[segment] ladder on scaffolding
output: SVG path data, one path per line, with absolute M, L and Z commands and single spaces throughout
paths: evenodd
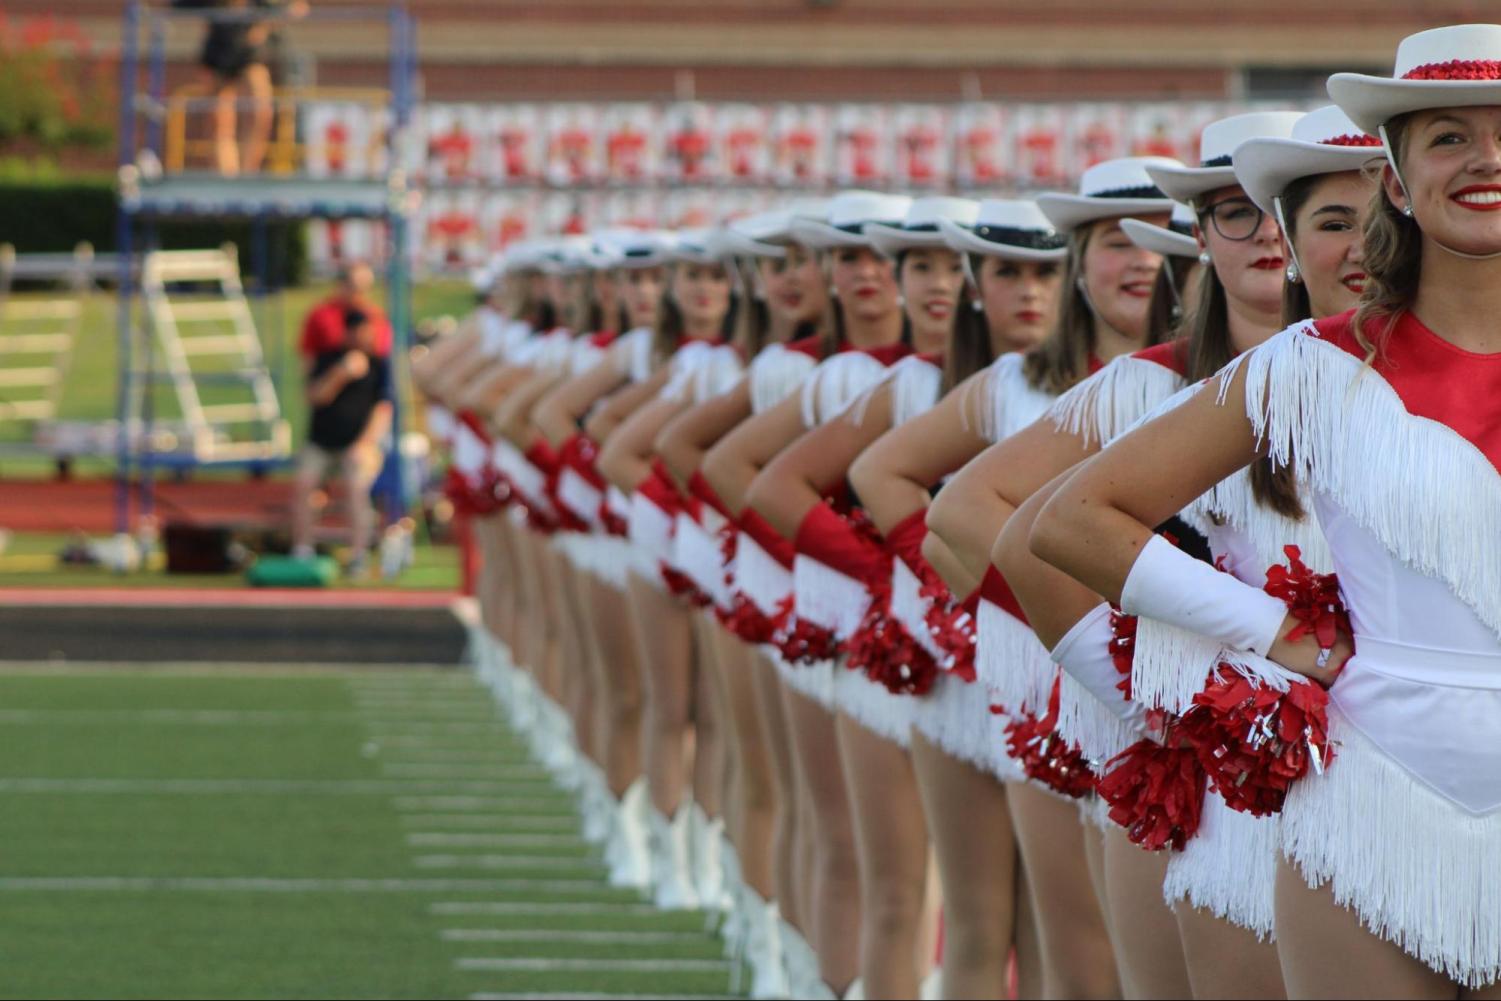
M 162 368 L 157 379 L 170 385 L 180 413 L 183 440 L 167 450 L 199 463 L 276 461 L 290 455 L 291 430 L 283 415 L 242 283 L 235 246 L 228 244 L 217 250 L 153 251 L 144 256 L 141 278 L 142 303 Z M 133 380 L 137 397 L 132 413 L 141 414 L 139 395 L 148 380 Z M 153 451 L 165 437 L 153 432 Z
M 17 425 L 30 429 L 56 418 L 63 386 L 82 322 L 86 300 L 93 286 L 93 248 L 87 243 L 80 243 L 72 254 L 17 254 L 13 245 L 0 244 L 0 423 Z M 16 280 L 41 282 L 55 287 L 51 290 L 16 296 Z

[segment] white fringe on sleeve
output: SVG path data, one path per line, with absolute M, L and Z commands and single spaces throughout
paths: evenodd
M 1144 415 L 1184 386 L 1185 379 L 1170 369 L 1151 361 L 1125 356 L 1118 358 L 1059 397 L 1048 412 L 1058 429 L 1082 438 L 1086 445 L 1107 443 L 1123 433 Z
M 753 413 L 759 414 L 770 410 L 797 390 L 819 364 L 814 358 L 799 351 L 790 350 L 779 344 L 774 344 L 761 351 L 751 363 L 749 373 L 749 386 Z
M 831 356 L 820 363 L 804 382 L 801 389 L 801 403 L 803 422 L 808 429 L 826 422 L 839 414 L 859 395 L 880 381 L 888 368 L 864 352 L 850 351 Z
M 1389 382 L 1349 353 L 1295 326 L 1244 356 L 1222 374 L 1221 393 L 1227 393 L 1238 367 L 1246 370 L 1246 408 L 1254 429 L 1276 463 L 1291 465 L 1302 484 L 1328 495 L 1396 557 L 1423 573 L 1443 581 L 1488 627 L 1501 637 L 1501 560 L 1495 560 L 1493 548 L 1475 541 L 1493 538 L 1501 521 L 1501 476 L 1484 453 L 1450 427 L 1410 414 Z
M 993 443 L 1006 438 L 1032 423 L 1053 404 L 1055 396 L 1032 386 L 1026 377 L 1023 366 L 1024 355 L 1014 352 L 1000 357 L 987 369 L 983 378 L 970 382 L 966 390 L 967 396 L 962 407 L 967 427 L 972 427 L 980 436 Z

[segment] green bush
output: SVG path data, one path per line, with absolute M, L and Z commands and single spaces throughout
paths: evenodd
M 118 198 L 110 180 L 36 177 L 29 181 L 16 181 L 0 171 L 0 242 L 13 243 L 18 252 L 70 252 L 79 241 L 89 241 L 99 253 L 115 251 Z M 172 221 L 158 224 L 159 245 L 166 249 L 203 249 L 231 242 L 239 246 L 242 271 L 248 279 L 252 276 L 251 225 L 245 222 L 193 222 Z M 273 275 L 282 285 L 301 285 L 306 278 L 308 267 L 304 225 L 300 223 L 268 223 L 268 258 L 279 265 Z

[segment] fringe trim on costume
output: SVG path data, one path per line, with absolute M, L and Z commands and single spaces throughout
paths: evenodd
M 1104 763 L 1144 737 L 1142 729 L 1118 717 L 1086 687 L 1065 671 L 1061 673 L 1058 732 L 1064 740 L 1078 745 L 1081 752 L 1097 770 Z
M 982 437 L 993 443 L 1008 437 L 1032 423 L 1055 402 L 1054 396 L 1031 385 L 1023 371 L 1023 353 L 1013 352 L 998 359 L 987 369 L 985 377 L 970 384 L 962 409 L 966 429 L 973 429 Z
M 947 655 L 934 640 L 926 618 L 932 603 L 921 594 L 922 583 L 902 559 L 893 556 L 891 590 L 889 602 L 889 615 L 937 662 L 942 665 Z
M 685 403 L 695 399 L 695 390 L 701 369 L 712 364 L 716 346 L 704 341 L 690 341 L 682 346 L 673 356 L 670 362 L 670 375 L 659 395 L 660 399 Z
M 613 353 L 622 375 L 634 382 L 643 382 L 651 376 L 653 368 L 654 333 L 650 327 L 638 327 L 621 336 L 611 347 Z
M 794 610 L 797 617 L 831 632 L 840 641 L 848 639 L 860 625 L 870 603 L 870 595 L 863 582 L 834 569 L 800 552 L 795 558 L 793 572 Z
M 1394 556 L 1423 573 L 1443 581 L 1491 630 L 1501 637 L 1501 562 L 1475 540 L 1492 536 L 1501 520 L 1501 483 L 1491 461 L 1465 438 L 1443 424 L 1409 414 L 1393 387 L 1344 350 L 1308 334 L 1305 328 L 1291 328 L 1238 360 L 1246 368 L 1246 408 L 1258 437 L 1265 441 L 1275 463 L 1293 465 L 1301 482 L 1328 495 L 1359 524 L 1374 534 Z M 1221 394 L 1227 392 L 1235 371 L 1234 365 L 1222 375 Z
M 731 344 L 717 345 L 696 369 L 692 389 L 694 402 L 704 402 L 728 392 L 743 376 L 745 369 L 738 352 Z
M 953 675 L 941 674 L 928 694 L 912 701 L 916 704 L 912 724 L 929 741 L 951 756 L 970 763 L 1004 781 L 1020 781 L 1025 778 L 1018 763 L 1006 753 L 1005 717 L 991 712 L 989 698 L 982 684 L 967 682 Z
M 1119 358 L 1057 399 L 1047 413 L 1059 430 L 1080 437 L 1087 447 L 1106 444 L 1124 432 L 1145 414 L 1184 386 L 1184 378 L 1175 372 L 1156 363 L 1126 356 Z
M 826 422 L 839 414 L 862 393 L 877 383 L 887 371 L 887 367 L 864 352 L 852 351 L 832 356 L 822 361 L 803 383 L 801 389 L 801 408 L 804 427 L 812 428 Z
M 574 469 L 565 466 L 559 473 L 557 496 L 560 503 L 576 517 L 596 530 L 600 523 L 600 507 L 604 497 L 603 493 L 589 482 Z
M 1306 514 L 1302 520 L 1294 521 L 1260 505 L 1256 500 L 1248 467 L 1236 472 L 1201 496 L 1184 513 L 1193 515 L 1188 521 L 1200 525 L 1222 524 L 1234 529 L 1251 544 L 1262 568 L 1285 562 L 1284 546 L 1297 545 L 1305 563 L 1316 573 L 1333 573 L 1332 556 L 1305 490 L 1300 490 Z
M 632 547 L 628 540 L 614 536 L 601 534 L 594 537 L 595 553 L 593 572 L 603 582 L 622 591 L 627 587 L 628 574 L 632 560 Z
M 688 514 L 680 513 L 675 518 L 674 553 L 673 565 L 693 582 L 718 608 L 728 609 L 729 595 L 723 567 L 723 554 L 718 540 Z
M 649 557 L 654 563 L 663 562 L 671 566 L 673 557 L 673 518 L 645 496 L 639 493 L 632 496 L 628 531 L 630 540 L 639 551 Z
M 772 654 L 780 678 L 789 687 L 826 708 L 834 709 L 835 681 L 835 672 L 839 670 L 833 661 L 824 660 L 806 664 L 790 664 L 778 654 Z
M 567 367 L 570 375 L 580 375 L 594 368 L 605 356 L 608 350 L 590 343 L 587 338 L 581 338 L 574 341 L 570 349 Z
M 1071 799 L 1038 782 L 1031 782 L 1031 788 L 1040 789 L 1054 796 L 1076 805 L 1082 822 L 1088 826 L 1101 831 L 1119 827 L 1109 817 L 1109 804 L 1097 794 L 1091 793 L 1077 799 Z
M 916 699 L 909 696 L 893 694 L 884 685 L 869 678 L 861 671 L 848 669 L 841 663 L 836 663 L 833 690 L 834 706 L 869 731 L 904 748 L 910 746 L 910 735 Z
M 991 602 L 983 600 L 978 604 L 975 665 L 978 683 L 984 685 L 991 698 L 1012 714 L 1025 713 L 1041 714 L 1046 711 L 1057 668 L 1031 628 Z
M 1220 642 L 1154 619 L 1139 617 L 1137 625 L 1131 679 L 1131 691 L 1134 700 L 1150 708 L 1160 708 L 1179 715 L 1188 708 L 1196 694 L 1203 690 L 1207 678 L 1223 655 Z
M 798 389 L 819 364 L 816 360 L 803 352 L 789 350 L 779 344 L 774 344 L 762 351 L 752 362 L 749 369 L 749 389 L 753 414 L 760 414 L 775 407 Z
M 931 409 L 939 399 L 943 374 L 942 369 L 926 359 L 915 356 L 908 356 L 886 370 L 885 376 L 877 383 L 862 393 L 845 411 L 845 416 L 857 425 L 863 423 L 866 411 L 876 392 L 884 388 L 891 393 L 891 426 L 897 426 Z
M 764 616 L 773 617 L 778 614 L 783 600 L 794 591 L 793 574 L 761 547 L 754 538 L 744 532 L 739 532 L 732 575 L 735 587 L 749 599 Z
M 451 454 L 451 461 L 454 467 L 467 477 L 477 477 L 485 465 L 488 457 L 484 443 L 468 425 L 458 422 L 455 429 Z
M 1335 901 L 1355 911 L 1369 930 L 1391 941 L 1426 964 L 1470 988 L 1480 988 L 1501 978 L 1501 810 L 1474 816 L 1429 789 L 1382 752 L 1331 704 L 1329 715 L 1329 738 L 1340 746 L 1337 762 L 1320 775 L 1311 774 L 1291 787 L 1282 815 L 1282 847 L 1312 886 L 1331 882 Z M 1418 488 L 1427 481 L 1403 476 L 1405 485 Z
M 1259 818 L 1229 808 L 1222 797 L 1210 790 L 1205 797 L 1197 835 L 1188 840 L 1182 851 L 1171 854 L 1163 887 L 1164 900 L 1171 906 L 1181 900 L 1254 933 L 1263 941 L 1273 941 L 1273 892 L 1278 855 L 1279 827 L 1278 817 Z

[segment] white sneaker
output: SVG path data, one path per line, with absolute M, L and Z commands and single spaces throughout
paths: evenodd
M 653 841 L 652 860 L 652 880 L 655 887 L 654 897 L 656 906 L 664 910 L 691 910 L 700 907 L 691 874 L 690 831 L 690 803 L 684 803 L 670 821 L 656 809 L 651 811 Z
M 615 813 L 615 823 L 605 851 L 609 872 L 609 885 L 620 887 L 644 888 L 651 883 L 651 859 L 649 829 L 651 811 L 645 778 L 639 776 L 625 792 Z

